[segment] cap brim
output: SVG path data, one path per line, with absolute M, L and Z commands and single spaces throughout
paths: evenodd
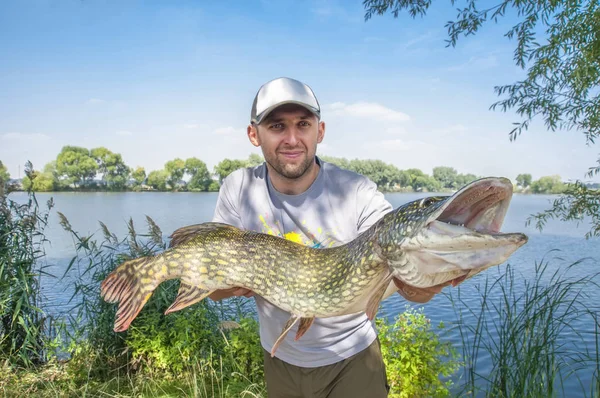
M 281 106 L 289 104 L 293 104 L 298 105 L 306 109 L 316 116 L 320 120 L 320 111 L 309 105 L 300 101 L 295 101 L 291 100 L 289 101 L 284 101 L 274 105 L 268 108 L 255 118 L 252 122 L 256 124 L 260 124 L 271 113 L 277 108 L 281 107 Z

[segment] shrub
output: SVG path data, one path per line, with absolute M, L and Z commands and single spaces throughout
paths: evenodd
M 451 381 L 442 381 L 439 376 L 448 377 L 458 370 L 457 354 L 449 342 L 442 342 L 431 326 L 430 320 L 425 317 L 422 309 L 418 311 L 407 307 L 406 311 L 398 315 L 392 325 L 381 318 L 376 319 L 383 358 L 385 363 L 390 387 L 390 396 L 401 397 L 439 397 L 448 396 Z M 440 322 L 438 330 L 444 329 L 444 325 Z

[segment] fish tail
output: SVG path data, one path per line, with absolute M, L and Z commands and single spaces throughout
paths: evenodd
M 152 262 L 153 257 L 142 257 L 136 259 L 130 260 L 123 263 L 107 276 L 101 285 L 101 297 L 106 301 L 111 303 L 115 302 L 119 303 L 114 326 L 114 331 L 119 332 L 127 330 L 131 323 L 151 296 L 153 291 L 161 281 L 152 278 L 148 278 L 142 268 Z

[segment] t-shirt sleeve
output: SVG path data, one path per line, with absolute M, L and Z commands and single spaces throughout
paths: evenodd
M 359 234 L 363 232 L 373 225 L 387 213 L 393 209 L 393 206 L 385 199 L 384 194 L 377 190 L 377 184 L 366 178 L 362 183 L 358 185 L 357 200 L 357 211 L 358 217 L 357 230 Z
M 220 188 L 212 222 L 219 222 L 235 226 L 239 228 L 243 229 L 242 221 L 239 210 L 240 196 L 240 192 L 242 191 L 243 175 L 242 173 L 233 173 L 224 179 L 222 186 Z

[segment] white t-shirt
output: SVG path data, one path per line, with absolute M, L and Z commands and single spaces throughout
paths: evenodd
M 270 183 L 266 165 L 236 170 L 225 179 L 220 190 L 213 221 L 229 224 L 245 230 L 250 230 L 274 235 L 314 247 L 333 247 L 349 242 L 376 222 L 393 208 L 372 181 L 363 176 L 317 159 L 321 166 L 318 176 L 308 190 L 298 195 L 287 195 L 277 192 Z M 303 367 L 316 367 L 332 364 L 354 355 L 368 347 L 377 338 L 374 326 L 364 313 L 324 318 L 316 318 L 310 328 L 298 341 L 294 341 L 297 325 L 293 327 L 276 351 L 275 356 L 288 363 Z M 255 295 L 259 319 L 261 344 L 269 353 L 291 314 L 275 306 L 261 297 Z

